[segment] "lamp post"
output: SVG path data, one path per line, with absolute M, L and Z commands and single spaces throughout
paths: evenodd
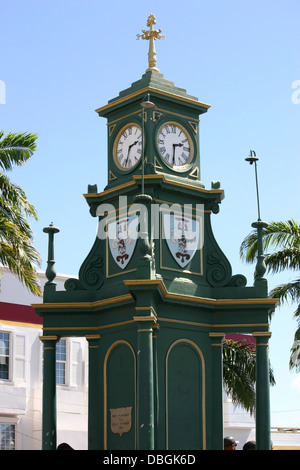
M 270 404 L 269 381 L 269 368 L 268 343 L 271 333 L 267 331 L 255 332 L 252 333 L 256 340 L 256 448 L 259 450 L 269 450 L 271 446 L 270 421 Z M 259 290 L 259 295 L 266 298 L 268 295 L 267 281 L 264 276 L 266 268 L 263 251 L 263 229 L 268 227 L 268 223 L 262 221 L 260 214 L 259 192 L 258 188 L 257 165 L 258 159 L 254 150 L 250 150 L 250 155 L 245 160 L 252 165 L 254 162 L 255 171 L 258 218 L 256 222 L 252 223 L 252 227 L 257 229 L 257 262 L 255 272 L 255 277 L 254 284 Z
M 52 282 L 56 276 L 56 272 L 54 266 L 55 263 L 54 258 L 54 234 L 59 232 L 58 228 L 53 226 L 53 225 L 52 221 L 47 228 L 46 226 L 43 230 L 43 232 L 48 234 L 48 259 L 47 263 L 46 276 L 48 280 L 47 285 L 52 284 Z
M 258 187 L 257 164 L 258 158 L 254 150 L 250 150 L 250 154 L 245 160 L 249 162 L 251 166 L 254 162 L 255 170 L 256 189 L 257 199 L 257 203 L 258 219 L 256 222 L 252 223 L 252 227 L 257 229 L 257 262 L 255 272 L 255 280 L 254 284 L 263 288 L 263 292 L 267 295 L 267 283 L 264 277 L 266 270 L 266 266 L 264 261 L 263 246 L 263 239 L 262 235 L 263 233 L 263 229 L 268 227 L 268 223 L 261 220 L 260 211 L 259 191 Z
M 141 190 L 141 194 L 136 195 L 134 199 L 136 203 L 140 204 L 141 208 L 140 213 L 140 236 L 139 245 L 141 266 L 144 268 L 147 266 L 146 270 L 142 269 L 140 272 L 144 271 L 144 274 L 139 274 L 143 277 L 150 276 L 150 266 L 151 262 L 152 254 L 151 246 L 149 238 L 149 231 L 148 214 L 149 212 L 148 207 L 152 200 L 151 196 L 145 193 L 144 177 L 145 157 L 145 140 L 144 136 L 145 130 L 144 126 L 145 116 L 147 117 L 146 122 L 148 122 L 148 110 L 155 109 L 155 104 L 150 101 L 150 95 L 148 94 L 141 104 L 142 112 L 142 171 Z
M 257 166 L 257 161 L 259 160 L 254 150 L 250 150 L 250 154 L 245 160 L 249 162 L 251 166 L 254 162 L 255 170 L 256 189 L 257 199 L 258 218 L 258 220 L 261 220 L 260 215 L 260 209 L 259 196 L 258 185 Z
M 142 193 L 144 196 L 144 168 L 145 152 L 145 148 L 144 141 L 145 143 L 144 134 L 144 123 L 145 113 L 146 111 L 147 120 L 148 122 L 148 115 L 147 111 L 155 108 L 155 104 L 154 103 L 150 101 L 150 96 L 148 93 L 147 98 L 148 99 L 144 101 L 143 100 L 141 104 L 142 110 Z

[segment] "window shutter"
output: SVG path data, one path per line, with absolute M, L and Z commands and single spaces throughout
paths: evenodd
M 70 385 L 73 386 L 81 386 L 82 384 L 82 350 L 81 343 L 82 342 L 73 340 L 70 345 L 70 362 L 71 360 L 70 368 L 71 374 L 70 381 Z
M 14 348 L 14 376 L 15 380 L 20 381 L 25 381 L 26 377 L 26 372 L 25 368 L 26 364 L 26 342 L 25 337 L 26 336 L 17 334 L 15 335 Z

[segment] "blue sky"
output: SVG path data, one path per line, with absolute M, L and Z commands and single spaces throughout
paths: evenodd
M 84 197 L 88 184 L 97 184 L 100 192 L 106 186 L 106 121 L 95 113 L 95 109 L 102 106 L 141 77 L 147 67 L 148 43 L 135 38 L 146 25 L 147 18 L 152 12 L 167 38 L 156 42 L 157 64 L 164 76 L 212 107 L 201 119 L 201 180 L 209 190 L 212 180 L 220 180 L 226 195 L 219 214 L 211 216 L 215 237 L 231 262 L 234 273 L 245 274 L 251 286 L 254 267 L 243 264 L 239 257 L 239 247 L 257 216 L 254 170 L 245 160 L 252 148 L 259 158 L 258 171 L 262 219 L 266 221 L 296 219 L 299 223 L 299 139 L 300 107 L 299 24 L 300 0 L 221 1 L 135 0 L 109 2 L 90 0 L 1 0 L 0 56 L 0 102 L 0 127 L 5 133 L 29 131 L 39 133 L 37 152 L 27 165 L 12 172 L 11 179 L 22 187 L 38 211 L 39 221 L 31 223 L 35 234 L 35 244 L 41 255 L 45 270 L 47 257 L 47 239 L 42 229 L 52 222 L 61 229 L 55 240 L 56 271 L 76 275 L 94 240 L 96 233 L 96 219 L 91 217 Z M 288 370 L 289 353 L 296 325 L 292 315 L 295 305 L 278 308 L 271 324 L 270 357 L 277 384 L 271 391 L 272 426 L 300 426 L 300 377 Z M 268 276 L 270 289 L 280 283 L 295 277 L 294 273 Z M 5 101 L 3 97 L 3 83 L 5 87 Z

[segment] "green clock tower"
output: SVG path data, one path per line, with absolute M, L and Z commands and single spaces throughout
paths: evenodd
M 55 344 L 62 336 L 85 336 L 89 344 L 89 418 L 88 435 L 89 449 L 128 450 L 223 449 L 223 408 L 222 343 L 226 334 L 240 332 L 254 335 L 257 347 L 256 432 L 257 448 L 270 449 L 269 377 L 268 368 L 269 312 L 275 308 L 274 299 L 268 299 L 263 255 L 258 261 L 254 286 L 247 286 L 244 275 L 232 273 L 230 263 L 214 237 L 211 225 L 211 215 L 218 213 L 224 193 L 217 181 L 207 190 L 200 179 L 199 116 L 207 112 L 210 107 L 163 77 L 156 66 L 155 40 L 163 37 L 161 30 L 154 30 L 155 18 L 150 14 L 147 25 L 149 29 L 137 36 L 149 41 L 148 68 L 143 76 L 96 112 L 107 120 L 107 186 L 99 193 L 96 185 L 90 185 L 85 196 L 91 214 L 98 222 L 97 237 L 79 271 L 78 279 L 67 279 L 64 291 L 58 291 L 55 282 L 53 239 L 56 228 L 51 226 L 45 229 L 49 236 L 49 257 L 43 303 L 34 305 L 37 313 L 43 317 L 44 373 L 43 417 L 43 449 L 55 448 L 56 423 Z

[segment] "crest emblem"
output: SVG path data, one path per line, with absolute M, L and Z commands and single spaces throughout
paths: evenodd
M 111 253 L 115 261 L 121 269 L 125 268 L 129 262 L 133 254 L 135 248 L 137 237 L 137 232 L 138 218 L 137 214 L 132 216 L 127 216 L 114 221 L 108 224 L 108 231 L 109 245 Z
M 171 213 L 165 213 L 163 216 L 163 221 L 164 235 L 169 249 L 173 257 L 183 269 L 192 259 L 199 247 L 200 227 L 199 221 L 188 217 Z

